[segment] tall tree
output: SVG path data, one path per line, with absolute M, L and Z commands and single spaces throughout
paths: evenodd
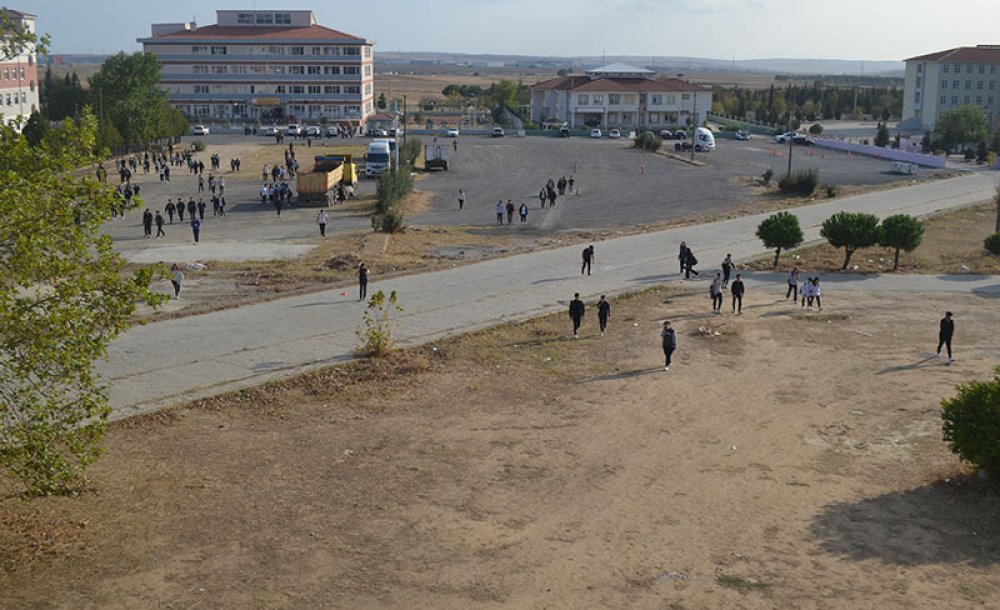
M 781 211 L 767 218 L 761 222 L 757 230 L 756 235 L 763 243 L 766 248 L 775 250 L 774 269 L 777 266 L 782 249 L 794 248 L 803 242 L 804 236 L 797 217 L 789 212 Z
M 878 218 L 872 214 L 857 212 L 838 212 L 823 222 L 820 233 L 834 248 L 845 248 L 845 257 L 842 269 L 847 269 L 852 255 L 857 249 L 874 246 L 878 243 L 881 236 L 881 229 Z
M 934 134 L 945 150 L 952 151 L 956 146 L 985 140 L 988 135 L 988 123 L 986 115 L 981 107 L 968 105 L 942 112 L 935 123 Z
M 96 180 L 91 172 L 80 173 L 75 170 L 96 163 L 96 119 L 86 109 L 78 122 L 70 119 L 38 146 L 31 146 L 26 138 L 7 126 L 0 126 L 0 260 L 4 261 L 4 273 L 0 275 L 0 466 L 21 481 L 28 493 L 46 494 L 70 492 L 79 481 L 85 468 L 99 457 L 108 409 L 106 390 L 95 373 L 93 364 L 105 355 L 108 342 L 126 328 L 139 300 L 157 304 L 163 299 L 148 292 L 152 272 L 148 268 L 131 275 L 123 274 L 123 260 L 114 252 L 110 238 L 100 234 L 100 225 L 111 218 L 112 209 L 123 204 L 113 188 Z
M 93 106 L 98 109 L 100 121 L 109 120 L 120 134 L 126 145 L 147 145 L 162 136 L 161 123 L 163 108 L 168 98 L 167 93 L 158 87 L 161 65 L 155 55 L 138 52 L 130 55 L 120 52 L 106 60 L 99 71 L 89 80 Z
M 900 250 L 911 252 L 921 244 L 925 226 L 915 217 L 903 214 L 898 214 L 886 218 L 882 222 L 882 229 L 878 245 L 894 249 L 894 270 L 898 270 Z

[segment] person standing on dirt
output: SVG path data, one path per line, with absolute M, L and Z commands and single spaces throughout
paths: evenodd
M 520 203 L 519 211 L 520 221 L 522 224 L 527 223 L 528 208 L 524 202 Z
M 466 198 L 465 194 L 463 189 L 459 188 L 458 198 L 459 210 L 461 211 L 463 209 Z
M 726 257 L 722 263 L 721 267 L 723 275 L 723 289 L 729 286 L 731 272 L 734 266 L 734 263 L 732 259 L 732 255 L 727 253 Z
M 158 238 L 162 236 L 165 237 L 165 233 L 163 230 L 164 220 L 159 210 L 155 211 L 154 221 L 157 229 L 156 238 Z
M 495 207 L 497 219 L 497 224 L 502 226 L 503 222 L 504 207 L 502 201 L 498 201 Z
M 205 189 L 205 184 L 204 177 L 200 175 L 199 174 L 198 181 L 198 185 L 197 192 L 199 193 L 203 193 Z
M 200 239 L 200 235 L 201 221 L 195 216 L 191 214 L 191 219 L 190 223 L 195 243 L 199 243 Z
M 596 258 L 594 246 L 590 245 L 582 251 L 582 260 L 581 273 L 583 275 L 585 271 L 588 276 L 591 275 L 591 271 L 592 263 L 596 262 Z
M 173 225 L 174 217 L 176 209 L 172 199 L 168 199 L 168 203 L 165 207 L 165 210 L 169 218 L 169 223 Z
M 544 187 L 540 189 L 538 199 L 539 197 L 540 203 L 542 208 L 544 208 L 546 203 L 547 197 L 547 193 L 545 188 Z
M 610 318 L 611 312 L 611 308 L 610 304 L 606 299 L 605 295 L 601 295 L 600 299 L 597 306 L 600 330 L 601 336 L 605 336 L 608 319 Z
M 573 335 L 574 339 L 579 339 L 579 331 L 585 311 L 585 306 L 583 301 L 578 297 L 580 297 L 579 293 L 575 293 L 574 298 L 569 305 L 569 315 L 573 323 Z
M 821 300 L 821 293 L 820 280 L 818 276 L 815 276 L 812 281 L 811 293 L 816 303 L 817 311 L 822 311 Z
M 742 311 L 742 304 L 743 296 L 745 293 L 745 287 L 740 274 L 737 274 L 735 280 L 730 287 L 732 299 L 732 308 L 734 313 L 741 315 Z
M 512 225 L 513 216 L 515 212 L 515 206 L 509 198 L 505 207 L 507 218 L 507 223 Z
M 713 280 L 710 285 L 710 295 L 712 299 L 713 313 L 721 313 L 721 309 L 723 301 L 722 274 L 717 272 Z
M 573 195 L 574 189 L 575 177 L 571 176 L 570 176 L 568 180 L 568 192 Z
M 327 214 L 325 210 L 320 210 L 317 216 L 316 221 L 319 226 L 321 236 L 324 237 L 326 236 L 326 227 L 328 219 Z
M 184 280 L 184 275 L 176 262 L 171 266 L 170 273 L 170 277 L 174 290 L 175 299 L 179 299 L 182 283 Z
M 359 288 L 359 300 L 365 300 L 367 293 L 367 289 L 369 270 L 363 261 L 359 266 L 358 274 Z
M 669 371 L 673 354 L 677 346 L 676 332 L 672 327 L 670 321 L 664 321 L 661 333 L 662 346 L 665 358 L 665 362 L 664 371 Z
M 955 361 L 952 354 L 952 340 L 955 328 L 952 311 L 948 311 L 940 321 L 939 328 L 939 341 L 936 352 L 936 357 L 940 359 L 942 346 L 946 346 L 947 350 L 949 364 Z
M 796 265 L 790 272 L 787 279 L 787 283 L 788 287 L 785 298 L 787 300 L 790 296 L 794 304 L 798 299 L 798 293 L 799 271 Z

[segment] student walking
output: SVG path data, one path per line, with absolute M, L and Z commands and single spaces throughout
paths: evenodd
M 595 250 L 593 245 L 591 245 L 582 250 L 582 261 L 581 274 L 584 274 L 591 275 L 591 269 L 592 265 L 596 260 Z
M 326 227 L 328 219 L 327 212 L 321 209 L 317 215 L 316 221 L 319 227 L 320 233 L 322 237 L 326 237 Z
M 521 224 L 527 223 L 528 208 L 523 201 L 520 205 L 518 212 L 519 212 L 520 220 Z
M 677 346 L 676 332 L 672 327 L 670 321 L 664 321 L 661 333 L 662 346 L 665 358 L 665 363 L 664 370 L 669 372 L 673 353 Z
M 740 274 L 737 274 L 730 288 L 732 299 L 732 310 L 740 316 L 742 312 L 742 306 L 743 296 L 745 293 L 745 287 Z
M 497 219 L 497 224 L 502 226 L 503 222 L 504 207 L 502 201 L 498 201 L 495 207 Z
M 569 315 L 573 323 L 573 335 L 574 339 L 578 339 L 579 328 L 580 328 L 585 311 L 585 306 L 583 301 L 578 297 L 580 297 L 579 293 L 575 293 L 574 298 L 569 305 Z
M 545 188 L 543 187 L 539 192 L 539 198 L 541 206 L 541 208 L 544 208 L 546 203 L 547 197 L 547 192 Z
M 363 261 L 359 266 L 358 274 L 359 288 L 359 300 L 365 299 L 367 294 L 367 289 L 369 270 Z
M 717 272 L 714 279 L 710 285 L 710 294 L 712 301 L 713 312 L 717 313 L 721 313 L 721 309 L 723 301 L 723 291 L 721 274 Z
M 686 266 L 686 261 L 687 249 L 686 242 L 682 241 L 679 248 L 678 260 L 679 262 L 679 273 L 684 273 Z
M 173 286 L 175 299 L 179 299 L 182 283 L 185 279 L 183 273 L 177 264 L 175 263 L 171 266 L 170 273 L 171 282 Z
M 176 211 L 175 206 L 171 198 L 170 200 L 169 198 L 168 203 L 165 207 L 165 210 L 169 218 L 169 223 L 173 225 L 175 212 Z
M 600 299 L 597 306 L 601 337 L 605 335 L 608 320 L 611 314 L 611 308 L 610 304 L 606 299 L 605 295 L 601 295 Z
M 463 208 L 466 200 L 466 196 L 463 189 L 459 189 L 458 198 L 458 203 L 460 212 Z
M 154 221 L 157 229 L 156 238 L 158 238 L 162 236 L 165 237 L 165 233 L 163 230 L 164 221 L 163 217 L 158 209 L 155 213 Z
M 731 272 L 734 266 L 731 254 L 727 254 L 721 266 L 723 275 L 723 286 L 724 288 L 729 286 Z
M 811 298 L 815 300 L 817 311 L 822 311 L 821 300 L 821 294 L 820 281 L 818 276 L 813 278 L 810 290 Z
M 192 215 L 190 223 L 195 243 L 199 243 L 200 238 L 200 234 L 201 222 L 197 217 Z
M 936 357 L 940 359 L 942 346 L 946 346 L 947 350 L 949 364 L 955 361 L 952 354 L 952 339 L 955 329 L 952 311 L 948 311 L 943 319 L 940 320 L 939 329 L 939 341 L 936 352 Z
M 788 300 L 790 295 L 794 305 L 798 298 L 799 271 L 797 267 L 793 267 L 788 276 L 787 280 L 788 290 L 787 288 L 785 299 Z
M 148 239 L 151 238 L 152 234 L 153 214 L 146 208 L 143 213 L 142 220 L 144 232 L 144 237 Z
M 700 275 L 698 271 L 694 269 L 694 266 L 698 264 L 698 260 L 693 253 L 690 247 L 685 246 L 684 266 L 685 279 L 689 279 L 692 273 L 697 276 Z

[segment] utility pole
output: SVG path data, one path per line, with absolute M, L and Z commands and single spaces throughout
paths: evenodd
M 792 154 L 794 142 L 794 134 L 788 137 L 789 148 L 788 151 L 788 167 L 786 177 L 790 178 L 791 173 L 792 169 Z M 789 114 L 788 133 L 792 132 L 793 116 L 790 112 Z
M 697 100 L 697 90 L 694 90 L 693 95 L 693 105 L 692 109 L 694 117 L 694 122 L 692 127 L 691 140 L 691 160 L 694 161 L 695 157 L 695 149 L 696 131 L 698 127 Z

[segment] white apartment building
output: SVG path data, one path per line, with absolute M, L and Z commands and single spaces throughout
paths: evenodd
M 374 111 L 373 91 L 374 85 L 373 43 L 369 40 L 319 25 L 310 10 L 217 10 L 217 24 L 199 28 L 195 23 L 152 24 L 151 37 L 138 39 L 146 52 L 156 54 L 163 64 L 161 86 L 170 93 L 170 102 L 192 120 L 203 121 L 232 119 L 271 122 L 317 122 L 324 118 L 333 123 L 360 128 Z
M 24 48 L 16 57 L 0 61 L 0 119 L 5 123 L 20 116 L 25 122 L 31 113 L 40 109 L 38 69 L 35 47 Z M 15 25 L 34 34 L 36 16 L 11 9 L 1 9 Z
M 583 75 L 571 75 L 540 82 L 531 87 L 531 120 L 540 124 L 567 124 L 572 130 L 588 127 L 628 129 L 656 129 L 675 125 L 686 126 L 690 117 L 692 125 L 700 125 L 712 108 L 712 90 L 677 78 L 656 78 L 656 72 L 623 64 L 613 64 L 585 72 Z
M 961 47 L 911 58 L 905 60 L 905 84 L 901 130 L 922 131 L 932 130 L 938 116 L 944 111 L 963 106 L 974 105 L 983 108 L 992 129 L 996 129 L 1000 116 L 995 105 L 1000 98 L 1000 45 L 979 45 L 975 47 Z

